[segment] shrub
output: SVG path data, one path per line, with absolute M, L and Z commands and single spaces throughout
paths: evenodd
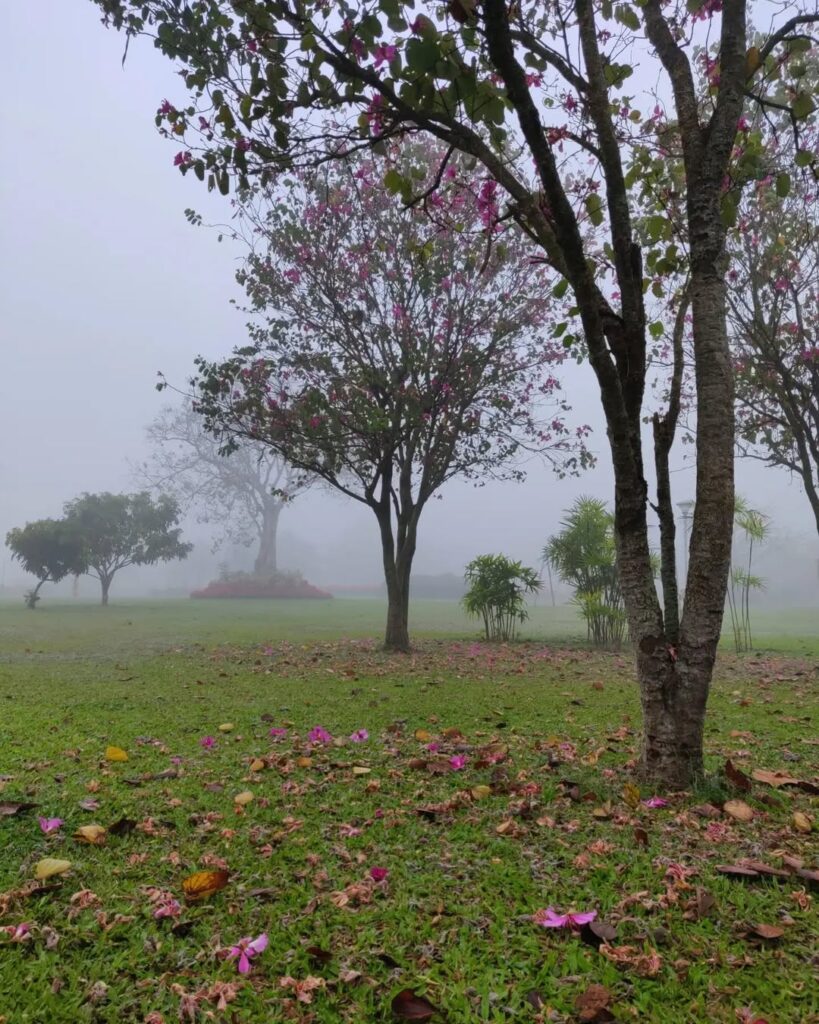
M 191 598 L 266 598 L 289 599 L 330 599 L 333 595 L 312 585 L 302 578 L 299 573 L 277 573 L 273 575 L 257 576 L 247 573 L 230 573 L 222 572 L 219 579 L 211 582 L 204 588 L 191 593 Z
M 500 641 L 514 638 L 517 623 L 525 621 L 529 616 L 525 606 L 525 594 L 539 591 L 541 583 L 535 570 L 527 567 L 502 555 L 484 555 L 476 558 L 466 566 L 465 579 L 470 588 L 461 601 L 467 613 L 483 619 L 486 639 Z

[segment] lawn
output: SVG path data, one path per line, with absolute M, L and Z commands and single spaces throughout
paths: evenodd
M 760 653 L 740 658 L 724 653 L 711 699 L 707 739 L 709 778 L 694 794 L 639 792 L 630 784 L 640 714 L 629 657 L 588 653 L 572 609 L 535 608 L 522 642 L 497 649 L 475 641 L 475 629 L 452 603 L 418 602 L 412 610 L 418 645 L 412 657 L 387 657 L 376 649 L 384 608 L 376 601 L 137 603 L 98 606 L 44 604 L 37 612 L 0 604 L 0 1016 L 6 1024 L 97 1022 L 380 1022 L 429 1019 L 450 1024 L 503 1021 L 818 1022 L 816 809 L 819 630 L 811 613 L 785 613 L 759 622 Z M 545 909 L 597 913 L 591 926 L 544 927 Z M 239 973 L 238 941 L 264 934 L 269 942 Z M 45 857 L 71 863 L 66 872 L 35 882 L 36 867 Z M 182 883 L 204 870 L 202 899 L 190 899 Z M 37 818 L 64 822 L 47 836 Z M 110 759 L 109 746 L 127 751 L 128 761 Z

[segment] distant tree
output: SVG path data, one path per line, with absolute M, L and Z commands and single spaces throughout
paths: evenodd
M 144 565 L 186 557 L 193 546 L 180 541 L 181 530 L 177 526 L 180 516 L 179 506 L 173 498 L 163 495 L 154 500 L 147 492 L 131 494 L 104 493 L 84 494 L 64 505 L 65 521 L 82 541 L 84 571 L 101 581 L 101 603 L 107 606 L 110 586 L 116 572 L 130 565 Z
M 573 587 L 575 600 L 587 625 L 587 637 L 595 646 L 619 647 L 625 634 L 626 617 L 616 557 L 614 526 L 614 517 L 603 502 L 590 497 L 580 497 L 568 511 L 562 523 L 562 530 L 548 541 L 543 554 L 562 580 Z
M 524 622 L 528 617 L 525 601 L 526 594 L 536 593 L 542 587 L 536 571 L 504 556 L 490 554 L 477 557 L 466 566 L 465 577 L 469 589 L 461 601 L 468 614 L 483 619 L 486 640 L 505 641 L 514 639 L 518 623 Z
M 517 228 L 496 232 L 487 214 L 488 194 L 458 185 L 459 161 L 453 160 L 447 182 L 431 198 L 430 217 L 420 207 L 406 212 L 382 185 L 385 165 L 375 156 L 339 164 L 296 176 L 279 191 L 246 196 L 243 209 L 253 226 L 254 249 L 241 273 L 256 318 L 250 326 L 252 342 L 221 364 L 198 359 L 199 376 L 193 381 L 194 401 L 211 431 L 231 445 L 247 439 L 263 443 L 297 469 L 317 477 L 372 510 L 379 526 L 388 601 L 385 647 L 407 651 L 410 578 L 420 516 L 427 502 L 450 478 L 522 478 L 521 452 L 552 450 L 576 461 L 580 458 L 552 398 L 559 387 L 551 366 L 563 359 L 564 348 L 543 338 L 551 323 L 549 294 L 531 282 L 544 272 L 530 258 L 526 240 Z M 398 166 L 421 181 L 442 158 L 436 147 L 416 147 Z M 535 420 L 550 403 L 554 407 L 547 426 Z
M 140 480 L 156 492 L 169 494 L 176 498 L 182 509 L 195 508 L 199 522 L 219 525 L 222 531 L 216 546 L 224 539 L 247 546 L 255 545 L 254 575 L 272 576 L 278 571 L 277 534 L 280 515 L 284 507 L 310 482 L 294 471 L 266 445 L 246 439 L 230 454 L 222 454 L 220 441 L 205 430 L 202 419 L 188 402 L 180 408 L 165 408 L 146 430 L 152 447 L 151 456 L 138 470 Z
M 787 179 L 770 175 L 759 181 L 744 201 L 739 229 L 732 238 L 733 267 L 729 273 L 728 316 L 736 374 L 737 434 L 741 454 L 796 473 L 801 481 L 819 533 L 819 183 L 806 172 Z
M 6 542 L 12 553 L 12 557 L 21 563 L 25 571 L 35 576 L 38 581 L 35 587 L 24 596 L 27 608 L 34 609 L 40 599 L 39 590 L 46 581 L 56 583 L 68 576 L 85 572 L 86 567 L 83 543 L 76 530 L 63 520 L 45 519 L 29 523 L 25 527 L 12 529 L 7 535 Z

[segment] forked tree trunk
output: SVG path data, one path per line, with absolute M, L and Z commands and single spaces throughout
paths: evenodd
M 384 645 L 385 650 L 405 653 L 410 650 L 408 626 L 409 612 L 410 577 L 416 542 L 415 524 L 399 524 L 397 544 L 393 532 L 389 507 L 380 507 L 376 514 L 378 519 L 382 543 L 382 554 L 388 601 L 388 606 Z
M 47 579 L 41 579 L 33 590 L 28 592 L 25 596 L 25 601 L 26 607 L 32 610 L 36 610 L 38 599 L 39 601 L 39 591 L 42 586 L 48 580 Z
M 277 533 L 281 504 L 276 505 L 265 509 L 260 534 L 260 544 L 254 564 L 254 575 L 275 575 L 277 571 Z

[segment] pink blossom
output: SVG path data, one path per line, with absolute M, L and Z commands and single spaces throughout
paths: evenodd
M 210 122 L 204 117 L 200 115 L 198 121 L 199 119 L 199 126 L 200 130 L 207 131 L 211 130 Z
M 175 113 L 175 109 L 170 102 L 165 98 L 162 103 L 158 109 L 158 114 L 166 116 Z
M 332 736 L 326 729 L 321 726 L 315 726 L 308 735 L 308 740 L 312 743 L 321 743 L 326 745 L 332 743 Z
M 449 763 L 453 770 L 458 771 L 464 768 L 468 760 L 467 755 L 454 755 L 449 759 Z
M 737 123 L 737 131 L 748 131 L 751 127 L 750 123 L 746 117 L 741 116 Z
M 379 883 L 385 880 L 389 874 L 389 869 L 382 867 L 375 866 L 370 869 L 369 873 L 371 878 L 374 882 Z
M 274 727 L 269 730 L 269 737 L 274 740 L 278 740 L 284 738 L 287 734 L 287 729 L 282 727 Z
M 432 753 L 437 753 L 440 749 L 440 744 L 434 741 L 427 744 L 425 749 Z
M 174 166 L 187 167 L 192 163 L 192 155 L 190 151 L 179 151 L 174 158 Z
M 374 68 L 378 68 L 385 63 L 389 64 L 397 55 L 398 51 L 397 47 L 392 44 L 381 44 L 374 50 Z
M 252 144 L 251 141 L 241 136 L 235 143 L 235 148 L 241 152 L 245 152 L 250 149 Z
M 211 749 L 216 745 L 216 741 L 214 737 L 208 735 L 200 739 L 199 743 L 202 748 L 207 749 Z
M 781 276 L 775 280 L 774 285 L 774 289 L 779 292 L 784 292 L 788 290 L 789 283 L 787 278 Z
M 154 919 L 173 918 L 178 917 L 181 913 L 182 908 L 179 902 L 168 894 L 161 897 L 158 901 L 153 913 Z
M 645 806 L 650 809 L 655 809 L 668 806 L 668 801 L 657 796 L 652 797 L 642 801 Z
M 597 911 L 574 913 L 559 914 L 550 906 L 544 910 L 539 910 L 533 916 L 533 922 L 547 928 L 569 928 L 577 929 L 597 918 Z
M 230 960 L 238 958 L 238 973 L 245 974 L 250 972 L 252 958 L 266 949 L 268 944 L 268 937 L 266 933 L 262 933 L 255 940 L 248 937 L 243 937 L 229 951 L 226 958 Z
M 349 738 L 352 742 L 357 743 L 366 742 L 369 738 L 369 734 L 366 728 L 360 728 L 352 733 Z
M 39 817 L 39 824 L 42 831 L 45 835 L 51 835 L 59 830 L 63 823 L 63 819 L 55 818 Z
M 256 53 L 258 49 L 258 45 L 257 41 L 253 38 L 249 38 L 246 43 L 246 49 L 252 53 Z
M 293 284 L 298 284 L 301 279 L 301 274 L 297 269 L 293 268 L 284 272 L 284 276 L 287 280 Z
M 23 942 L 28 941 L 31 937 L 31 928 L 30 924 L 24 922 L 17 925 L 11 925 L 0 927 L 0 932 L 4 932 L 9 938 L 11 942 Z

